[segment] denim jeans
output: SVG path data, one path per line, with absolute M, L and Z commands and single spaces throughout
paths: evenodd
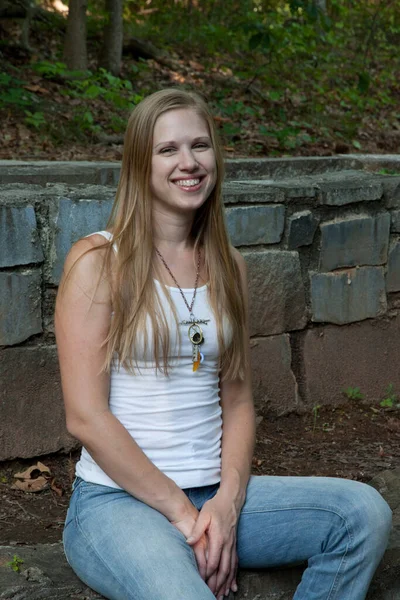
M 365 598 L 371 579 L 387 545 L 391 524 L 391 510 L 375 489 L 362 483 L 337 478 L 252 476 L 247 489 L 246 500 L 238 523 L 237 546 L 240 567 L 262 568 L 309 561 L 294 597 L 295 600 L 360 600 Z M 85 482 L 77 477 L 67 516 L 63 538 L 66 558 L 78 576 L 89 586 L 111 600 L 211 600 L 215 597 L 199 575 L 193 551 L 181 533 L 159 512 L 121 490 Z M 218 484 L 185 490 L 189 498 L 198 509 L 217 492 Z

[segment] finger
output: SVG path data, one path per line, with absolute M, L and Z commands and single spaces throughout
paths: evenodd
M 230 589 L 228 586 L 228 579 L 231 573 L 232 553 L 232 546 L 230 545 L 224 547 L 222 552 L 220 561 L 217 573 L 217 577 L 216 586 L 217 592 L 216 594 L 217 598 L 225 594 L 226 589 Z
M 205 582 L 206 579 L 207 564 L 206 555 L 206 549 L 205 544 L 199 543 L 192 547 L 195 555 L 196 561 L 200 575 Z
M 238 561 L 236 549 L 231 553 L 231 559 L 230 572 L 227 579 L 226 589 L 225 590 L 225 595 L 229 595 L 230 590 L 234 591 L 238 591 L 237 590 L 236 580 L 235 582 Z M 234 589 L 234 588 L 236 584 L 236 589 Z
M 215 573 L 214 572 L 212 576 L 208 578 L 206 582 L 212 593 L 215 594 L 216 588 L 216 582 L 217 574 Z
M 203 536 L 209 525 L 209 519 L 205 516 L 200 513 L 192 530 L 192 531 L 186 541 L 189 545 L 193 545 L 197 543 L 201 538 Z
M 238 562 L 239 562 L 238 559 L 237 552 L 236 554 L 235 569 L 234 578 L 231 587 L 232 591 L 236 593 L 238 590 L 237 580 Z
M 209 530 L 208 535 L 208 547 L 207 570 L 207 578 L 209 578 L 212 574 L 218 570 L 219 565 L 222 551 L 223 547 L 223 541 L 221 537 L 217 534 L 212 534 Z

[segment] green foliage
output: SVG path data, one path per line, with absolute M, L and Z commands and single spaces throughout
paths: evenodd
M 13 571 L 17 572 L 21 571 L 20 570 L 21 565 L 25 562 L 16 554 L 14 554 L 13 558 L 10 562 L 6 563 L 6 566 L 10 567 Z
M 25 123 L 33 127 L 38 130 L 39 129 L 44 125 L 45 125 L 46 121 L 45 116 L 43 112 L 36 112 L 32 113 L 31 111 L 27 110 L 25 110 Z
M 319 417 L 319 411 L 322 406 L 323 405 L 317 404 L 315 405 L 314 405 L 312 409 L 313 419 L 313 431 L 315 431 L 318 417 Z
M 391 382 L 387 387 L 383 398 L 380 402 L 380 406 L 384 408 L 386 407 L 391 408 L 396 405 L 397 399 L 397 394 L 394 393 L 394 386 Z
M 134 36 L 153 43 L 159 51 L 166 51 L 173 67 L 143 59 L 125 61 L 120 79 L 103 70 L 72 73 L 61 60 L 61 43 L 49 45 L 49 51 L 41 54 L 49 59 L 28 65 L 40 76 L 59 87 L 58 94 L 66 97 L 65 107 L 52 104 L 52 97 L 30 92 L 16 69 L 12 75 L 0 71 L 0 108 L 16 112 L 30 128 L 63 139 L 78 137 L 86 139 L 102 130 L 119 133 L 124 130 L 128 113 L 143 97 L 161 86 L 178 84 L 186 88 L 197 88 L 208 96 L 212 108 L 221 120 L 220 128 L 224 144 L 241 154 L 256 153 L 273 155 L 313 153 L 323 141 L 329 155 L 340 142 L 357 151 L 371 151 L 371 131 L 398 131 L 400 119 L 398 112 L 399 81 L 393 65 L 397 64 L 400 39 L 400 3 L 390 2 L 329 0 L 327 14 L 320 12 L 316 0 L 206 0 L 197 3 L 185 0 L 129 0 L 123 3 L 125 36 Z M 103 4 L 88 0 L 88 25 L 90 65 L 97 53 L 101 31 L 108 17 Z M 190 62 L 201 63 L 204 72 L 192 74 Z
M 13 106 L 20 108 L 31 106 L 33 102 L 33 95 L 28 91 L 24 89 L 25 82 L 18 79 L 3 71 L 0 71 L 0 108 L 8 106 Z
M 364 394 L 362 393 L 361 392 L 359 387 L 353 387 L 349 386 L 349 387 L 343 390 L 344 395 L 350 400 L 360 400 L 364 399 Z

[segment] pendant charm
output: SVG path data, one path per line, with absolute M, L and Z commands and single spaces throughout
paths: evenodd
M 191 311 L 189 320 L 184 320 L 180 322 L 180 325 L 189 325 L 188 332 L 188 336 L 190 341 L 192 345 L 192 354 L 193 372 L 197 371 L 200 365 L 204 360 L 204 354 L 200 350 L 200 346 L 204 341 L 204 336 L 200 324 L 205 325 L 209 323 L 210 319 L 197 319 Z
M 193 359 L 192 357 L 193 363 L 193 372 L 195 372 L 197 371 L 199 367 L 201 362 L 201 358 L 199 350 L 197 345 L 193 344 Z
M 204 359 L 203 355 L 200 351 L 199 346 L 204 342 L 204 338 L 203 333 L 201 328 L 196 322 L 190 325 L 188 332 L 188 336 L 192 344 L 192 352 L 193 372 L 197 371 L 201 363 Z

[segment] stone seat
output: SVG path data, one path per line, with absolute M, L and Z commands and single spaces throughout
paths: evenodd
M 75 575 L 65 559 L 61 543 L 54 544 L 39 544 L 35 546 L 0 546 L 0 600 L 93 600 L 102 598 L 83 584 Z M 400 468 L 383 472 L 370 482 L 387 500 L 393 511 L 393 529 L 388 548 L 373 580 L 366 600 L 400 600 Z M 304 567 L 296 567 L 266 570 L 242 570 L 238 577 L 239 591 L 234 597 L 231 593 L 230 600 L 291 600 L 301 577 Z M 24 562 L 19 573 L 14 572 L 7 564 L 16 553 Z

